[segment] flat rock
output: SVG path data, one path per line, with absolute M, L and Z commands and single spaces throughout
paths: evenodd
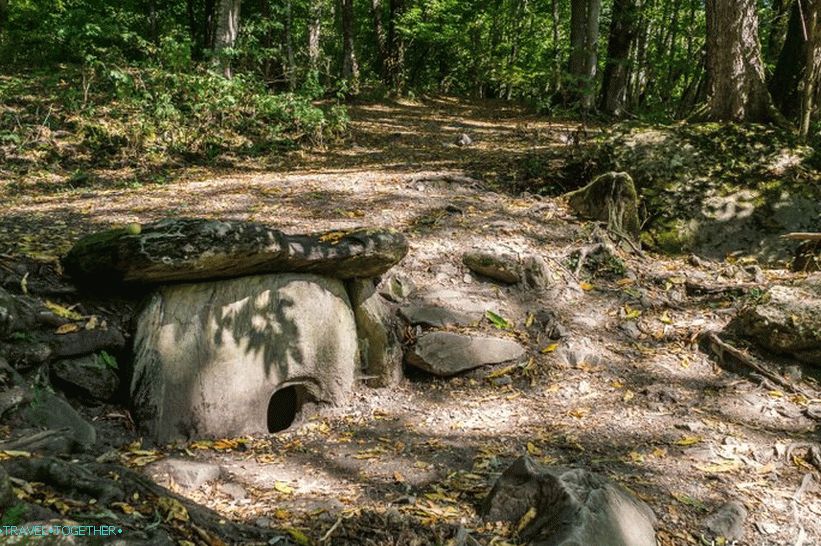
M 402 378 L 402 348 L 398 335 L 397 319 L 387 303 L 377 291 L 373 279 L 361 279 L 348 282 L 348 291 L 353 308 L 360 348 L 360 353 L 363 360 L 365 375 L 370 377 L 368 384 L 372 386 L 381 387 L 397 384 Z
M 186 489 L 193 490 L 198 489 L 207 483 L 218 480 L 221 474 L 221 468 L 217 465 L 208 463 L 173 457 L 169 457 L 160 461 L 153 463 L 146 468 L 147 473 L 153 478 L 169 478 L 178 485 Z
M 577 546 L 581 545 L 614 546 L 657 546 L 654 527 L 656 519 L 649 506 L 606 478 L 582 469 L 564 470 L 545 467 L 535 462 L 527 455 L 515 461 L 500 477 L 483 503 L 481 513 L 486 521 L 507 521 L 517 525 L 530 513 L 529 520 L 520 531 L 520 537 L 533 546 Z
M 142 226 L 111 230 L 87 236 L 78 241 L 63 260 L 64 268 L 76 284 L 94 287 L 114 287 L 124 284 L 150 285 L 162 283 L 230 278 L 263 273 L 294 272 L 317 273 L 341 279 L 373 277 L 382 274 L 404 257 L 409 248 L 405 236 L 392 230 L 360 229 L 304 235 L 289 235 L 261 224 L 251 222 L 198 219 L 169 219 Z
M 52 350 L 50 356 L 59 357 L 70 357 L 88 354 L 104 350 L 113 351 L 119 351 L 124 347 L 126 342 L 124 336 L 119 329 L 111 327 L 99 328 L 91 330 L 83 330 L 62 335 L 54 335 L 51 342 Z
M 462 260 L 464 265 L 477 274 L 499 281 L 503 283 L 512 284 L 519 282 L 522 277 L 522 267 L 516 254 L 483 250 L 472 250 L 464 253 Z
M 483 299 L 470 293 L 449 289 L 440 289 L 420 292 L 414 300 L 399 308 L 400 315 L 412 325 L 423 325 L 441 328 L 442 327 L 455 325 L 464 326 L 476 323 L 482 320 L 487 310 L 501 311 L 495 303 Z
M 79 390 L 87 396 L 103 401 L 111 399 L 119 387 L 119 377 L 115 369 L 109 365 L 97 354 L 92 354 L 76 358 L 62 359 L 50 364 L 52 377 L 75 390 Z
M 343 403 L 350 393 L 359 363 L 356 324 L 347 293 L 341 281 L 309 274 L 272 274 L 201 283 L 166 286 L 155 291 L 138 316 L 134 347 L 134 374 L 130 389 L 136 417 L 154 440 L 162 443 L 194 437 L 231 437 L 280 430 L 272 426 L 271 419 L 286 418 L 305 401 Z M 279 399 L 272 396 L 282 389 L 288 389 Z
M 509 339 L 475 335 L 470 335 L 447 332 L 431 332 L 419 337 L 413 350 L 406 353 L 406 360 L 409 364 L 438 376 L 450 376 L 485 365 L 501 363 L 522 357 L 526 350 L 518 343 Z
M 799 360 L 816 365 L 821 365 L 821 274 L 816 274 L 793 286 L 773 286 L 758 303 L 743 308 L 729 326 L 732 330 L 762 347 L 773 352 L 792 355 Z

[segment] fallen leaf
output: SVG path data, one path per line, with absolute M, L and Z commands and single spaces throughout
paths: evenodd
M 279 492 L 284 494 L 289 495 L 294 493 L 295 489 L 284 482 L 276 481 L 274 485 L 274 489 Z
M 694 435 L 696 436 L 685 436 L 674 442 L 675 445 L 682 446 L 690 446 L 702 442 L 703 438 L 700 436 Z
M 62 335 L 78 331 L 80 330 L 80 326 L 76 323 L 67 323 L 60 326 L 55 330 L 55 334 Z
M 540 351 L 542 354 L 546 354 L 554 351 L 558 348 L 559 344 L 557 343 L 552 343 L 541 349 Z
M 521 532 L 525 527 L 535 519 L 537 512 L 534 507 L 530 507 L 526 513 L 522 517 L 519 521 L 516 528 L 517 532 Z

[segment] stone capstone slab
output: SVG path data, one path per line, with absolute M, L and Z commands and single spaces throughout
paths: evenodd
M 546 467 L 537 463 L 527 455 L 518 459 L 501 475 L 484 501 L 480 512 L 486 521 L 508 521 L 515 525 L 524 525 L 520 530 L 520 537 L 533 546 L 575 546 L 584 545 L 609 546 L 656 546 L 655 529 L 655 517 L 649 506 L 606 478 L 582 469 L 567 470 Z
M 300 399 L 334 404 L 343 402 L 351 390 L 358 364 L 357 330 L 348 295 L 341 281 L 310 274 L 270 274 L 203 283 L 166 286 L 155 290 L 138 316 L 134 347 L 134 373 L 130 390 L 137 418 L 152 438 L 159 442 L 196 437 L 232 437 L 268 431 L 267 411 L 272 395 L 279 389 L 294 385 Z
M 519 358 L 525 354 L 525 349 L 518 343 L 509 339 L 449 332 L 430 332 L 419 337 L 412 351 L 406 353 L 407 363 L 430 373 L 440 376 L 450 376 L 485 365 L 495 364 Z
M 265 273 L 294 272 L 310 272 L 341 279 L 374 277 L 383 273 L 403 258 L 408 250 L 408 243 L 402 234 L 392 230 L 374 229 L 359 229 L 303 235 L 290 235 L 258 223 L 187 218 L 164 220 L 142 226 L 137 224 L 90 235 L 80 239 L 63 259 L 64 269 L 78 285 L 114 287 L 124 284 L 151 285 L 166 283 L 218 279 Z

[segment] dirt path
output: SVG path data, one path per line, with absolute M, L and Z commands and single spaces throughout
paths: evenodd
M 728 500 L 739 500 L 749 509 L 744 544 L 821 543 L 821 500 L 801 483 L 813 470 L 799 449 L 787 455 L 789 445 L 816 439 L 813 422 L 802 413 L 808 401 L 722 371 L 696 347 L 700 331 L 722 327 L 744 299 L 728 291 L 699 299 L 687 294 L 684 278 L 731 285 L 751 280 L 742 268 L 724 263 L 695 267 L 682 260 L 622 254 L 625 269 L 575 278 L 567 267 L 574 251 L 588 244 L 592 229 L 572 218 L 557 200 L 493 192 L 493 185 L 536 150 L 567 145 L 574 125 L 546 122 L 502 103 L 468 104 L 439 100 L 424 103 L 364 104 L 352 107 L 353 134 L 345 143 L 282 158 L 281 168 L 258 173 L 252 166 L 226 173 L 194 171 L 174 182 L 141 187 L 83 188 L 46 194 L 6 183 L 2 190 L 8 205 L 0 221 L 5 252 L 61 253 L 80 234 L 112 224 L 149 221 L 177 215 L 257 220 L 295 232 L 362 225 L 395 227 L 408 234 L 412 251 L 397 269 L 424 289 L 444 288 L 484 294 L 515 327 L 508 334 L 527 344 L 530 353 L 523 365 L 445 381 L 414 375 L 398 389 L 361 389 L 347 407 L 320 410 L 289 431 L 272 437 L 163 450 L 221 464 L 224 478 L 186 495 L 235 519 L 300 530 L 318 544 L 428 544 L 453 537 L 453 528 L 464 525 L 484 544 L 507 537 L 509 529 L 482 525 L 476 518 L 477 505 L 500 471 L 524 452 L 550 464 L 584 467 L 615 479 L 647 501 L 659 518 L 660 544 L 698 544 L 701 519 Z M 494 285 L 469 274 L 460 261 L 464 249 L 489 246 L 547 257 L 555 275 L 545 294 Z M 541 331 L 527 327 L 528 316 L 548 310 L 555 315 L 567 334 L 553 347 Z M 463 131 L 476 142 L 466 148 L 454 144 Z M 787 272 L 767 272 L 768 282 L 786 278 Z

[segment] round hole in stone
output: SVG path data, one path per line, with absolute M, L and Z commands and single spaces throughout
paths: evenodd
M 299 410 L 301 396 L 297 386 L 292 385 L 280 389 L 274 392 L 269 401 L 267 412 L 267 424 L 269 433 L 279 432 L 285 430 L 291 426 L 295 419 Z

